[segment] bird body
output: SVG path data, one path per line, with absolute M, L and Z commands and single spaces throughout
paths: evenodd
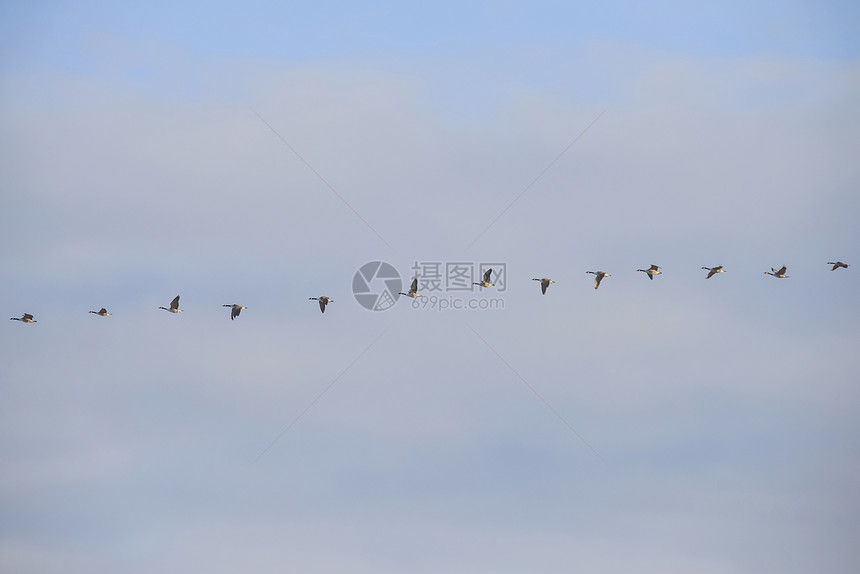
M 534 278 L 531 280 L 540 281 L 541 291 L 542 289 L 542 294 L 545 294 L 547 289 L 550 284 L 554 283 L 556 282 L 548 278 Z
M 834 271 L 839 268 L 848 268 L 849 264 L 840 261 L 836 261 L 834 262 L 830 262 L 826 263 L 829 265 L 833 265 L 832 269 L 830 270 Z
M 659 271 L 660 267 L 652 264 L 649 269 L 640 269 L 636 270 L 646 273 L 649 279 L 653 280 L 654 276 L 663 273 Z
M 397 294 L 403 295 L 414 298 L 422 297 L 424 296 L 417 293 L 418 287 L 418 281 L 415 277 L 412 282 L 408 293 L 400 292 Z
M 778 278 L 787 278 L 789 277 L 785 274 L 788 267 L 784 266 L 778 270 L 772 267 L 770 272 L 765 272 L 763 273 L 768 274 Z
M 333 299 L 327 296 L 322 296 L 318 297 L 312 297 L 308 300 L 318 300 L 321 312 L 324 313 L 327 304 L 333 302 Z
M 237 304 L 226 304 L 222 307 L 228 307 L 232 309 L 230 314 L 231 320 L 233 320 L 238 317 L 243 309 L 247 309 L 247 307 Z
M 33 323 L 37 322 L 32 314 L 26 313 L 19 318 L 15 317 L 9 319 L 14 320 L 26 323 Z
M 169 308 L 161 306 L 160 305 L 159 309 L 163 309 L 172 313 L 180 313 L 184 311 L 179 308 L 179 301 L 180 297 L 178 294 L 172 301 Z
M 604 277 L 610 277 L 611 275 L 602 271 L 596 271 L 598 272 L 590 271 L 585 272 L 587 273 L 595 275 L 595 282 L 594 290 L 598 289 L 600 283 Z
M 110 315 L 112 314 L 107 312 L 106 308 L 102 308 L 98 311 L 89 311 L 89 313 L 97 314 L 97 315 L 105 317 Z
M 486 270 L 484 274 L 481 282 L 476 282 L 472 285 L 477 285 L 481 287 L 492 287 L 495 285 L 491 283 L 490 284 L 490 280 L 492 272 L 492 268 Z
M 711 268 L 705 267 L 701 268 L 709 271 L 709 272 L 706 277 L 706 280 L 710 278 L 714 275 L 718 273 L 724 273 L 725 271 L 722 265 Z

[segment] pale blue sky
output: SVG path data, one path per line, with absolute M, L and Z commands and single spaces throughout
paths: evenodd
M 0 346 L 0 570 L 20 573 L 279 572 L 360 573 L 701 572 L 707 574 L 853 572 L 860 557 L 853 538 L 860 527 L 860 426 L 857 419 L 860 328 L 860 218 L 858 8 L 849 2 L 653 3 L 399 3 L 136 4 L 56 3 L 0 5 L 0 295 L 7 318 L 33 312 L 37 325 L 1 320 Z M 349 292 L 355 270 L 376 258 L 392 263 L 406 277 L 415 261 L 504 261 L 508 290 L 473 295 L 503 300 L 503 310 L 416 311 L 404 300 L 382 314 L 363 310 Z M 635 269 L 661 264 L 664 274 L 651 282 Z M 706 281 L 701 266 L 721 264 L 728 272 Z M 585 270 L 611 272 L 597 292 Z M 157 310 L 179 293 L 184 314 Z M 762 272 L 786 264 L 791 279 L 777 280 Z M 249 306 L 235 322 L 222 303 Z M 544 297 L 532 276 L 556 279 Z M 310 296 L 334 297 L 324 316 Z M 832 273 L 825 263 L 836 258 L 855 265 Z M 86 313 L 103 305 L 115 314 L 105 319 Z

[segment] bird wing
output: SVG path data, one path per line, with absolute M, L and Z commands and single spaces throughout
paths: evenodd
M 35 317 L 31 314 L 28 313 L 24 314 L 22 318 L 26 320 L 30 320 L 34 318 Z
M 784 275 L 787 269 L 787 266 L 782 266 L 777 272 L 778 275 Z
M 413 293 L 417 293 L 418 287 L 418 282 L 416 277 L 411 284 L 410 288 L 410 292 Z
M 231 320 L 232 320 L 239 316 L 241 311 L 241 308 L 237 306 L 233 306 L 231 312 Z
M 548 286 L 549 286 L 549 283 L 546 281 L 541 281 L 541 286 L 542 294 L 545 294 Z
M 322 313 L 323 312 L 324 314 L 325 310 L 327 301 L 326 301 L 322 298 L 319 299 L 319 305 Z
M 492 272 L 492 268 L 490 268 L 484 273 L 483 280 L 484 282 L 489 283 L 490 281 L 491 276 Z
M 171 310 L 172 309 L 178 309 L 179 305 L 180 296 L 178 294 L 172 301 L 170 305 Z
M 712 277 L 713 275 L 717 273 L 717 269 L 719 268 L 713 268 L 711 269 L 710 269 L 708 274 L 707 275 L 706 279 L 708 279 Z

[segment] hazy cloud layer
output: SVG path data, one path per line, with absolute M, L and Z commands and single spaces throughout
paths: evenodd
M 838 10 L 801 6 L 756 33 L 718 23 L 743 19 L 741 11 L 666 12 L 692 24 L 689 31 L 648 14 L 587 13 L 594 29 L 585 33 L 573 11 L 554 5 L 547 13 L 496 4 L 423 14 L 429 28 L 391 7 L 331 14 L 297 6 L 291 36 L 276 33 L 280 11 L 214 9 L 199 21 L 183 7 L 169 20 L 148 11 L 112 11 L 102 18 L 60 6 L 52 16 L 19 9 L 0 66 L 0 256 L 4 262 L 0 289 L 8 317 L 34 313 L 36 325 L 7 321 L 0 332 L 0 458 L 0 570 L 15 572 L 531 572 L 540 571 L 851 572 L 859 557 L 853 539 L 860 517 L 857 385 L 860 302 L 856 267 L 831 272 L 826 261 L 859 262 L 858 57 Z M 366 312 L 351 296 L 352 275 L 365 261 L 388 260 L 409 280 L 414 262 L 505 262 L 508 288 L 433 296 L 501 300 L 502 309 L 430 311 L 431 301 L 401 301 L 386 313 Z M 654 263 L 664 270 L 653 282 L 634 270 Z M 765 276 L 763 271 L 788 264 L 787 281 Z M 728 272 L 707 280 L 701 267 L 723 264 Z M 589 269 L 612 273 L 595 292 Z M 159 311 L 180 293 L 182 315 Z M 247 305 L 235 322 L 221 304 Z M 545 296 L 531 277 L 556 279 Z M 754 5 L 744 14 L 759 24 L 766 9 Z M 334 298 L 323 316 L 312 296 Z M 105 305 L 113 317 L 88 315 Z

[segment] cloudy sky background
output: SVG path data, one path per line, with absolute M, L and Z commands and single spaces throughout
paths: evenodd
M 124 8 L 101 2 L 0 4 L 0 295 L 8 318 L 33 312 L 38 324 L 0 323 L 0 570 L 11 572 L 328 572 L 524 573 L 537 571 L 759 573 L 854 572 L 860 526 L 860 277 L 860 163 L 859 9 L 848 2 L 724 2 L 694 9 L 686 3 L 436 3 L 431 7 L 390 2 L 287 4 L 152 3 Z M 505 262 L 507 290 L 449 296 L 502 299 L 504 309 L 431 311 L 402 300 L 389 312 L 371 313 L 350 294 L 354 271 L 369 260 L 389 261 L 409 280 L 414 261 Z M 324 294 L 335 299 L 324 316 L 308 297 Z M 235 302 L 249 306 L 235 322 L 220 305 Z M 653 282 L 634 270 L 654 263 L 664 270 Z M 157 311 L 179 293 L 184 314 Z M 612 273 L 595 293 L 588 269 Z M 722 264 L 728 271 L 707 281 L 700 267 Z M 831 272 L 826 262 L 837 258 L 859 266 Z M 531 277 L 556 279 L 544 297 Z M 788 264 L 787 281 L 762 273 Z M 86 312 L 104 306 L 115 315 L 104 319 Z

